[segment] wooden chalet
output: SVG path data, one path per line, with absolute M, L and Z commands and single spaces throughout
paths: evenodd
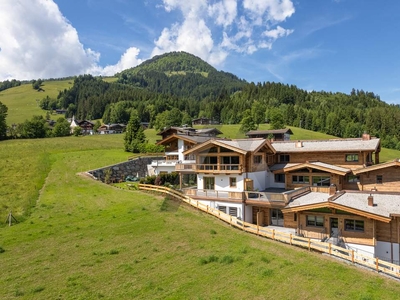
M 222 140 L 210 139 L 202 143 L 193 144 L 182 152 L 184 157 L 192 156 L 193 161 L 179 162 L 175 165 L 175 170 L 181 174 L 192 173 L 197 174 L 197 188 L 183 189 L 184 193 L 210 207 L 216 208 L 248 222 L 264 226 L 276 225 L 300 235 L 330 242 L 349 248 L 353 247 L 356 251 L 375 255 L 379 258 L 394 262 L 400 261 L 400 160 L 379 164 L 380 140 L 364 134 L 362 138 L 307 141 L 271 141 L 261 138 L 234 140 Z
M 124 124 L 104 124 L 97 129 L 98 133 L 103 134 L 116 134 L 123 133 L 126 127 L 126 125 Z
M 90 122 L 92 121 L 84 120 L 76 120 L 74 116 L 73 117 L 70 125 L 71 131 L 72 134 L 73 132 L 76 127 L 80 127 L 82 130 L 82 134 L 84 135 L 93 134 L 94 132 L 93 127 L 94 129 L 94 123 Z

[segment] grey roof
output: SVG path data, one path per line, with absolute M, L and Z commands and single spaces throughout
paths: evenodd
M 342 152 L 359 151 L 375 151 L 379 148 L 380 140 L 381 139 L 375 138 L 368 140 L 363 140 L 360 138 L 355 139 L 342 139 L 320 140 L 290 141 L 276 141 L 272 142 L 272 146 L 274 147 L 277 152 L 283 152 L 287 153 L 294 152 L 315 152 L 324 151 L 337 152 L 344 151 Z
M 371 193 L 361 192 L 348 192 L 348 191 L 335 198 L 332 202 L 350 208 L 385 217 L 390 217 L 391 214 L 400 214 L 400 194 L 388 194 L 372 193 L 374 204 L 374 206 L 368 206 L 368 197 Z M 328 203 L 329 194 L 326 193 L 310 192 L 291 201 L 285 208 L 292 208 L 306 205 L 322 203 Z
M 269 167 L 269 170 L 272 171 L 282 170 L 282 172 L 284 168 L 292 167 L 300 164 L 298 163 L 282 163 L 278 164 L 275 164 Z
M 283 134 L 287 133 L 289 134 L 293 134 L 293 133 L 290 128 L 287 128 L 285 129 L 266 130 L 253 130 L 249 131 L 245 134 L 246 136 L 253 135 L 260 135 L 277 134 Z
M 198 136 L 192 135 L 180 134 L 176 134 L 174 135 L 178 138 L 180 137 L 184 137 L 184 138 L 192 141 L 198 144 L 203 143 L 213 138 L 214 137 L 206 136 Z
M 265 139 L 258 138 L 256 139 L 238 139 L 229 141 L 223 140 L 219 141 L 229 146 L 241 149 L 245 151 L 253 151 L 260 147 L 264 142 L 265 144 Z
M 328 193 L 315 192 L 311 192 L 307 194 L 306 194 L 295 199 L 289 202 L 289 204 L 285 207 L 287 208 L 291 208 L 306 205 L 327 202 L 328 198 L 330 197 Z
M 311 162 L 308 164 L 318 166 L 325 168 L 328 168 L 334 170 L 336 170 L 340 172 L 344 172 L 346 173 L 352 171 L 348 168 L 345 168 L 338 166 L 321 162 Z
M 375 206 L 370 206 L 369 207 L 367 197 L 371 194 L 367 193 L 350 193 L 348 192 L 339 197 L 334 200 L 335 203 L 345 206 L 377 215 L 380 215 L 386 217 L 390 217 L 390 214 L 400 214 L 400 195 L 390 194 L 380 194 L 376 193 L 372 194 L 374 201 Z
M 203 129 L 197 129 L 195 133 L 198 134 L 207 134 L 211 133 L 222 134 L 222 132 L 216 128 L 205 128 Z

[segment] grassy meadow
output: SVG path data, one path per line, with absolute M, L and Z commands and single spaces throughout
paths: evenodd
M 21 123 L 28 119 L 31 119 L 33 115 L 46 115 L 46 111 L 42 110 L 38 105 L 38 101 L 48 96 L 52 98 L 56 98 L 59 92 L 65 89 L 69 89 L 73 84 L 73 79 L 67 79 L 69 80 L 51 81 L 44 81 L 43 85 L 41 86 L 44 91 L 38 91 L 33 89 L 31 84 L 24 84 L 20 86 L 5 90 L 0 92 L 0 102 L 1 102 L 8 107 L 7 125 L 10 125 L 16 123 Z M 52 115 L 53 119 L 57 119 L 60 115 Z
M 81 172 L 125 160 L 128 155 L 123 150 L 122 135 L 92 136 L 29 140 L 16 140 L 0 142 L 0 192 L 1 218 L 6 219 L 8 210 L 12 208 L 21 223 L 8 227 L 4 222 L 0 229 L 0 299 L 272 299 L 396 299 L 400 292 L 400 284 L 396 281 L 318 254 L 247 234 L 205 214 L 172 200 L 106 185 L 77 174 Z M 24 209 L 26 200 L 30 204 Z

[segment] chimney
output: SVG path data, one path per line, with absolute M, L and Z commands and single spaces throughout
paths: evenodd
M 303 142 L 301 141 L 297 141 L 295 145 L 296 148 L 302 148 L 303 146 Z
M 331 184 L 329 188 L 329 195 L 331 196 L 335 194 L 337 190 L 336 186 L 335 184 Z
M 374 206 L 374 202 L 373 197 L 371 194 L 368 196 L 368 206 Z
M 371 138 L 370 134 L 369 134 L 365 132 L 364 132 L 362 136 L 362 140 L 371 140 Z

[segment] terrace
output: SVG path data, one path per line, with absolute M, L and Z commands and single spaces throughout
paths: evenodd
M 189 196 L 194 199 L 203 200 L 212 200 L 236 202 L 243 202 L 247 204 L 255 205 L 259 205 L 279 207 L 283 207 L 287 205 L 291 199 L 310 192 L 315 190 L 315 188 L 307 186 L 308 187 L 299 188 L 294 190 L 276 189 L 269 189 L 260 192 L 256 191 L 230 192 L 232 191 L 221 191 L 202 189 L 186 188 L 182 190 L 183 194 Z M 330 191 L 327 188 L 326 192 Z

